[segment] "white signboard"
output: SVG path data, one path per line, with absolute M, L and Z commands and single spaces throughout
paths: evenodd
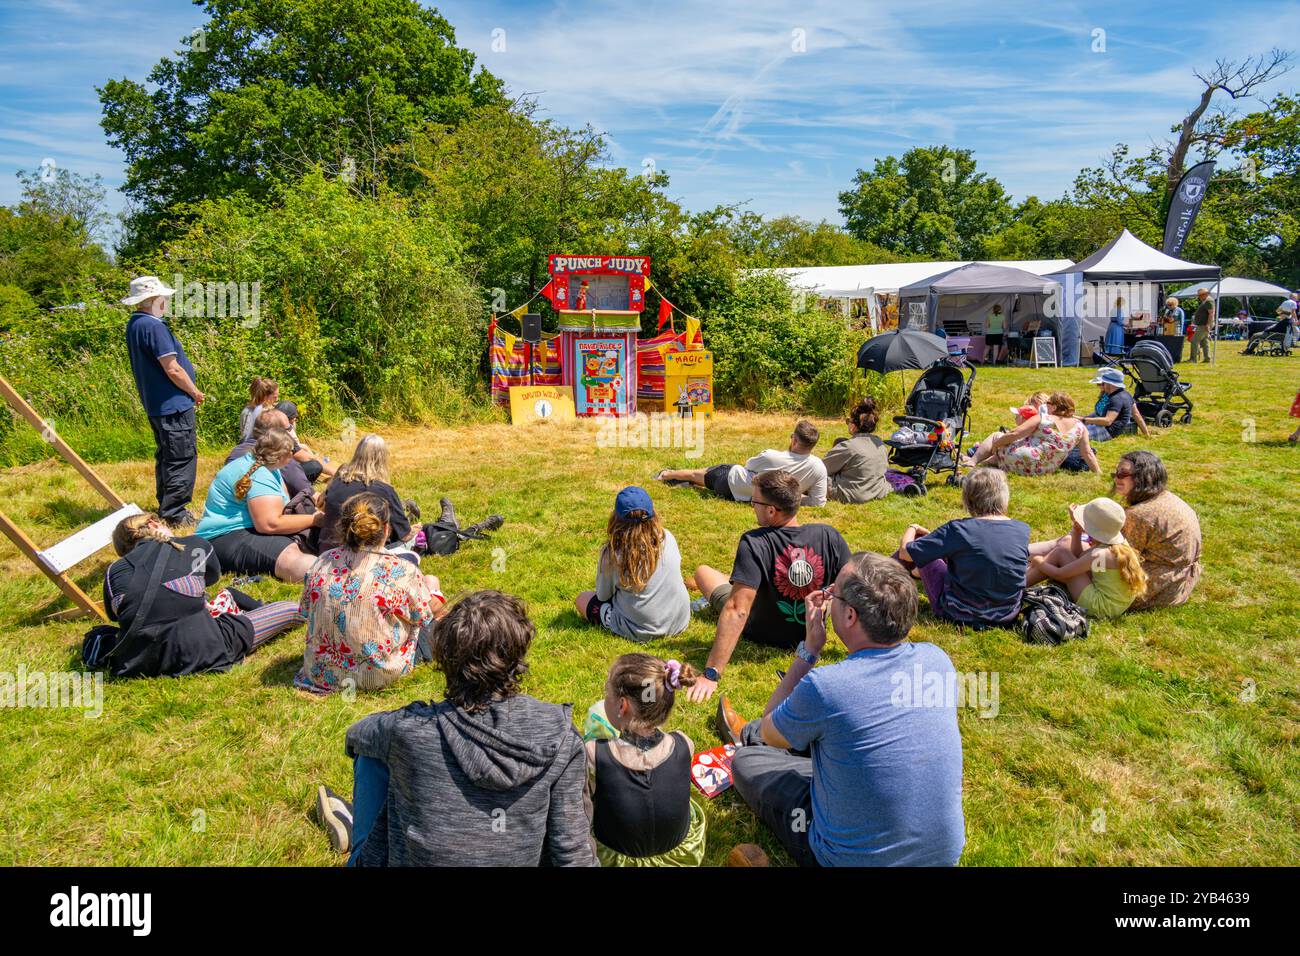
M 1056 347 L 1056 339 L 1052 336 L 1040 336 L 1033 339 L 1033 366 L 1037 367 L 1046 365 L 1057 366 Z

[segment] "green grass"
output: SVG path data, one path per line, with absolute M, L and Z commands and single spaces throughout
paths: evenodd
M 912 637 L 942 645 L 960 671 L 998 672 L 1001 707 L 993 719 L 962 711 L 967 864 L 1183 865 L 1279 864 L 1300 862 L 1300 701 L 1298 677 L 1300 493 L 1294 481 L 1300 454 L 1283 440 L 1296 424 L 1285 416 L 1300 380 L 1300 360 L 1240 357 L 1236 345 L 1223 344 L 1217 369 L 1182 366 L 1198 405 L 1194 424 L 1100 446 L 1105 469 L 1125 450 L 1149 446 L 1167 462 L 1174 490 L 1198 509 L 1204 534 L 1205 575 L 1188 606 L 1095 624 L 1089 640 L 1054 649 L 1025 645 L 1008 632 L 961 633 L 922 614 Z M 0 709 L 0 864 L 334 864 L 338 861 L 309 815 L 316 783 L 350 793 L 350 765 L 343 752 L 344 729 L 364 714 L 440 694 L 441 677 L 426 666 L 385 692 L 317 701 L 297 695 L 288 684 L 301 659 L 301 630 L 284 635 L 228 675 L 106 683 L 103 716 L 92 720 L 71 709 Z M 732 461 L 785 441 L 794 416 L 729 413 L 708 425 L 703 458 L 688 462 L 680 450 L 599 448 L 594 423 L 514 429 L 504 424 L 391 430 L 398 489 L 433 510 L 439 495 L 451 495 L 464 518 L 499 511 L 508 519 L 493 546 L 471 543 L 450 559 L 425 561 L 451 594 L 498 587 L 526 597 L 538 629 L 525 690 L 541 699 L 574 702 L 578 713 L 599 696 L 608 662 L 633 646 L 583 625 L 572 610 L 572 596 L 592 583 L 602 528 L 618 487 L 648 481 L 658 467 Z M 0 672 L 76 670 L 84 622 L 48 623 L 43 616 L 64 606 L 57 592 L 6 542 L 0 545 Z M 68 467 L 53 461 L 0 472 L 0 502 L 43 546 L 103 513 L 102 505 Z M 728 567 L 737 537 L 751 525 L 751 509 L 710 500 L 689 489 L 652 490 L 689 563 Z M 803 516 L 838 526 L 854 549 L 890 550 L 909 521 L 933 526 L 961 513 L 958 492 L 939 485 L 923 500 L 895 497 L 867 506 L 832 505 Z M 974 434 L 981 437 L 1008 420 L 1007 408 L 1041 385 L 1065 389 L 1089 405 L 1095 392 L 1087 369 L 980 371 L 975 388 Z M 1012 512 L 1045 537 L 1067 529 L 1066 505 L 1107 491 L 1095 475 L 1012 478 Z M 742 645 L 723 683 L 743 714 L 759 714 L 786 655 Z M 717 864 L 736 841 L 758 841 L 780 862 L 785 859 L 734 793 L 710 804 L 708 861 Z M 100 471 L 127 499 L 152 506 L 151 462 L 105 464 Z M 701 618 L 678 638 L 652 643 L 649 650 L 703 665 L 714 626 Z M 711 746 L 711 708 L 680 703 L 670 724 Z M 85 565 L 80 583 L 96 593 L 106 555 Z M 293 589 L 270 581 L 253 588 L 263 598 L 295 597 Z M 340 457 L 345 443 L 323 435 L 315 444 Z M 200 489 L 216 470 L 218 456 L 201 460 Z M 837 421 L 823 421 L 825 444 L 845 430 Z

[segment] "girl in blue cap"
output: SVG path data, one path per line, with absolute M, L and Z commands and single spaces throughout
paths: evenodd
M 577 611 L 591 623 L 637 642 L 678 634 L 687 627 L 690 617 L 690 599 L 681 574 L 681 554 L 674 536 L 662 525 L 649 495 L 642 487 L 630 486 L 620 491 L 607 525 L 607 541 L 599 555 L 595 591 L 584 591 L 574 600 Z

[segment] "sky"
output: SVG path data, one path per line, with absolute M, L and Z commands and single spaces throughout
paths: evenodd
M 534 96 L 547 117 L 570 126 L 591 125 L 606 135 L 613 164 L 669 173 L 669 194 L 692 210 L 736 202 L 765 215 L 792 214 L 839 223 L 838 193 L 848 188 L 857 169 L 917 146 L 944 144 L 973 150 L 979 169 L 997 178 L 1014 197 L 1059 198 L 1085 166 L 1098 165 L 1118 142 L 1143 152 L 1194 106 L 1202 86 L 1192 73 L 1219 58 L 1243 58 L 1300 37 L 1300 4 L 1254 2 L 1157 4 L 1012 2 L 1000 4 L 925 0 L 850 2 L 738 0 L 561 0 L 451 0 L 433 5 L 454 25 L 457 41 L 516 93 Z M 18 198 L 17 170 L 35 171 L 45 162 L 104 178 L 113 210 L 122 207 L 123 156 L 104 141 L 95 87 L 114 77 L 143 80 L 153 64 L 206 20 L 200 7 L 178 0 L 0 0 L 0 204 Z M 1300 89 L 1299 68 L 1264 90 L 1264 96 Z

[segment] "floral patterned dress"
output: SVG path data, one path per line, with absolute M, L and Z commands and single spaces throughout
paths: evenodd
M 1076 419 L 1072 428 L 1064 433 L 1060 430 L 1058 422 L 1048 411 L 1046 404 L 1038 408 L 1040 423 L 1030 435 L 1011 444 L 997 448 L 993 457 L 1000 469 L 1009 473 L 1024 476 L 1042 476 L 1056 472 L 1086 432 L 1086 427 Z
M 323 553 L 306 575 L 300 609 L 308 624 L 303 666 L 295 678 L 295 687 L 324 694 L 348 686 L 365 691 L 387 686 L 412 670 L 420 628 L 439 614 L 446 600 L 432 590 L 417 565 L 385 551 L 354 551 L 340 547 Z

